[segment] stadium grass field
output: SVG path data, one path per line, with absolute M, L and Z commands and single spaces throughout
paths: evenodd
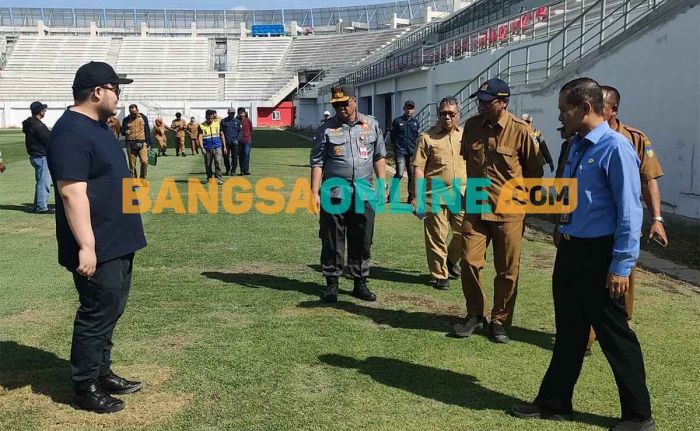
M 380 296 L 376 303 L 363 303 L 343 294 L 338 305 L 320 305 L 318 218 L 308 213 L 268 216 L 255 213 L 206 215 L 146 214 L 143 219 L 149 246 L 137 254 L 130 302 L 115 332 L 114 369 L 119 373 L 146 381 L 143 392 L 121 397 L 128 403 L 124 412 L 105 416 L 77 411 L 66 405 L 71 396 L 68 356 L 77 298 L 68 272 L 57 266 L 53 217 L 27 213 L 33 194 L 33 173 L 26 156 L 20 130 L 0 131 L 0 147 L 9 169 L 0 176 L 0 415 L 1 430 L 474 430 L 592 430 L 612 426 L 620 411 L 613 376 L 598 346 L 586 362 L 575 394 L 576 422 L 519 421 L 506 413 L 512 404 L 533 398 L 549 361 L 553 337 L 553 316 L 550 281 L 554 250 L 544 235 L 528 231 L 524 243 L 519 297 L 509 345 L 495 345 L 479 334 L 464 341 L 446 336 L 456 318 L 465 312 L 461 290 L 455 281 L 447 293 L 428 288 L 421 224 L 411 215 L 378 215 L 374 240 L 371 288 Z M 697 389 L 700 348 L 700 297 L 678 281 L 641 271 L 634 326 L 643 346 L 655 417 L 661 430 L 696 430 L 700 422 L 700 393 Z M 290 185 L 297 176 L 308 176 L 308 142 L 285 132 L 258 130 L 252 154 L 252 182 L 263 176 L 278 176 Z M 164 158 L 148 174 L 155 182 L 165 176 L 174 176 L 184 191 L 188 175 L 204 176 L 200 157 Z M 340 288 L 348 294 L 353 282 L 344 278 Z M 494 277 L 490 257 L 483 279 Z

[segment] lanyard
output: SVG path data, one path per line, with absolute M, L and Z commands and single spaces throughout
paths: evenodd
M 586 144 L 584 147 L 581 152 L 581 154 L 573 168 L 569 173 L 569 178 L 576 178 L 579 166 L 586 153 L 590 147 L 592 143 L 588 140 Z

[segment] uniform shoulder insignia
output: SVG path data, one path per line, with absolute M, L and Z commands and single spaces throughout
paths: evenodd
M 530 132 L 529 135 L 531 140 L 536 148 L 539 148 L 539 141 L 538 136 L 536 132 Z

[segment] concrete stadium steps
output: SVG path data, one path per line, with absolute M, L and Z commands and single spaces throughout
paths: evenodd
M 158 37 L 125 37 L 122 41 L 115 69 L 120 73 L 152 71 L 207 71 L 211 69 L 211 52 L 208 38 L 200 37 L 193 38 L 189 37 L 174 38 Z
M 351 67 L 373 52 L 392 40 L 405 30 L 399 29 L 391 30 L 340 34 L 336 35 L 322 35 L 300 36 L 295 38 L 283 65 L 286 70 L 305 70 L 321 69 L 331 66 L 336 68 Z
M 268 100 L 274 96 L 281 90 L 290 83 L 290 81 L 296 79 L 296 76 L 288 72 L 241 72 L 232 74 L 228 74 L 226 78 L 224 95 L 226 100 Z M 280 97 L 285 97 L 286 94 Z
M 81 65 L 90 61 L 105 61 L 111 44 L 111 38 L 107 37 L 53 37 L 49 36 L 41 37 L 21 36 L 14 45 L 12 53 L 9 57 L 5 69 L 9 70 L 57 70 L 74 71 Z
M 75 72 L 64 72 L 16 71 L 6 70 L 0 72 L 0 101 L 27 100 L 73 100 L 72 89 L 71 89 L 74 78 Z
M 140 73 L 128 73 L 127 77 L 134 80 L 132 84 L 124 86 L 124 92 L 120 99 L 124 101 L 148 99 L 149 100 L 221 100 L 219 89 L 219 78 L 217 72 L 200 72 L 198 73 L 162 73 L 158 74 Z
M 275 70 L 279 68 L 293 39 L 286 37 L 276 37 L 274 38 L 245 38 L 240 41 L 237 52 L 233 55 L 237 57 L 236 67 L 240 70 L 250 70 L 254 69 L 263 70 Z

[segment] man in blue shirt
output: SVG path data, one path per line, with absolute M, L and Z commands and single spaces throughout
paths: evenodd
M 242 136 L 242 126 L 240 121 L 236 115 L 236 109 L 231 106 L 228 110 L 228 116 L 221 121 L 221 131 L 223 132 L 225 139 L 224 145 L 227 149 L 227 153 L 224 153 L 223 158 L 225 169 L 225 175 L 235 175 L 238 167 L 238 163 L 239 141 Z
M 56 193 L 56 230 L 59 263 L 70 271 L 79 296 L 80 305 L 75 318 L 70 359 L 73 384 L 76 393 L 74 407 L 98 413 L 114 413 L 124 408 L 124 403 L 110 394 L 127 394 L 141 390 L 143 383 L 129 381 L 114 374 L 111 369 L 112 333 L 125 308 L 131 284 L 134 253 L 146 245 L 140 214 L 126 214 L 122 211 L 123 179 L 132 177 L 119 144 L 106 121 L 110 116 L 115 115 L 121 90 L 118 85 L 132 83 L 131 79 L 120 78 L 107 63 L 91 62 L 78 68 L 73 85 L 74 105 L 68 108 L 54 126 L 49 139 L 47 158 Z
M 412 164 L 412 159 L 416 149 L 416 143 L 419 132 L 419 124 L 417 120 L 413 115 L 415 111 L 415 102 L 408 100 L 404 102 L 403 111 L 403 115 L 396 118 L 391 122 L 390 135 L 394 150 L 394 155 L 396 163 L 396 172 L 394 176 L 400 182 L 405 171 L 408 177 L 408 195 L 407 202 L 410 203 L 415 196 L 414 187 L 414 168 Z M 398 192 L 392 189 L 391 193 Z
M 559 226 L 560 238 L 553 275 L 553 290 L 556 326 L 556 339 L 552 359 L 534 403 L 512 408 L 514 416 L 525 418 L 561 419 L 571 416 L 573 391 L 581 369 L 591 326 L 595 329 L 602 349 L 611 367 L 617 383 L 621 406 L 621 422 L 612 431 L 650 431 L 654 428 L 642 354 L 636 335 L 628 325 L 624 294 L 629 285 L 629 277 L 639 253 L 642 212 L 640 200 L 639 160 L 626 138 L 610 128 L 603 118 L 603 92 L 597 82 L 588 78 L 579 78 L 564 85 L 559 94 L 560 119 L 566 135 L 574 135 L 562 177 L 577 179 L 577 206 L 573 213 L 561 214 Z

